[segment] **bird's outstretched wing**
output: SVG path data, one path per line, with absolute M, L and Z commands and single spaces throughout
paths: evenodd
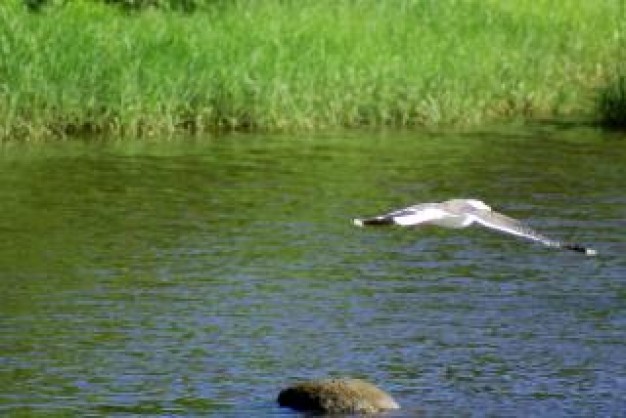
M 394 224 L 404 226 L 415 226 L 445 217 L 447 213 L 441 209 L 427 205 L 418 205 L 398 210 L 382 215 L 370 218 L 359 219 L 359 218 L 352 220 L 358 226 L 383 225 L 390 225 Z
M 576 243 L 565 243 L 549 238 L 544 235 L 539 233 L 518 220 L 509 217 L 499 213 L 491 211 L 480 211 L 472 214 L 475 222 L 485 227 L 525 238 L 531 240 L 539 242 L 547 246 L 552 247 L 561 248 L 581 253 L 589 256 L 593 256 L 597 255 L 597 251 Z
M 550 247 L 563 247 L 562 243 L 547 237 L 545 235 L 541 234 L 520 221 L 502 214 L 492 211 L 477 211 L 472 214 L 472 216 L 475 222 L 485 227 L 538 242 Z

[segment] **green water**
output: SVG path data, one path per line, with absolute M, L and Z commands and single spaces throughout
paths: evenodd
M 243 136 L 147 142 L 114 141 L 3 146 L 0 161 L 0 295 L 0 414 L 11 416 L 91 415 L 202 416 L 293 416 L 273 402 L 280 388 L 302 378 L 346 376 L 366 378 L 391 393 L 403 408 L 390 416 L 440 415 L 557 416 L 617 416 L 626 410 L 626 194 L 626 148 L 623 137 L 584 128 L 535 128 L 467 134 L 354 134 L 312 138 Z M 350 219 L 422 201 L 437 201 L 453 197 L 477 197 L 512 216 L 524 219 L 550 237 L 584 243 L 601 252 L 596 258 L 548 248 L 484 230 L 374 230 L 353 228 Z

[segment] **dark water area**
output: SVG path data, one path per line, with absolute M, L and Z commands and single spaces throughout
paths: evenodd
M 383 416 L 626 416 L 626 143 L 621 136 L 584 128 L 557 130 L 530 126 L 523 130 L 465 134 L 349 134 L 315 138 L 246 136 L 151 142 L 117 141 L 3 145 L 0 156 L 0 416 L 143 416 L 289 417 L 298 415 L 274 404 L 280 388 L 302 379 L 335 376 L 363 377 L 391 393 L 403 408 Z M 584 243 L 600 251 L 596 258 L 557 250 L 478 228 L 462 230 L 358 229 L 350 219 L 420 202 L 437 201 L 454 197 L 475 197 L 555 238 Z

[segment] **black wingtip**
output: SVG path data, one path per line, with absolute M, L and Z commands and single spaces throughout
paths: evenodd
M 582 253 L 586 255 L 593 256 L 597 255 L 597 251 L 593 249 L 588 248 L 576 243 L 572 243 L 570 244 L 566 244 L 562 246 L 563 248 L 577 252 Z
M 389 217 L 375 217 L 377 218 L 357 219 L 359 218 L 353 219 L 353 223 L 358 226 L 376 226 L 393 225 L 394 223 L 393 219 Z

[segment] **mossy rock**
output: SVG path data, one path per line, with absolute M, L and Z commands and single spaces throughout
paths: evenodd
M 334 379 L 325 379 L 309 381 L 295 384 L 281 391 L 278 396 L 277 401 L 281 407 L 288 407 L 298 411 L 318 412 L 328 414 L 359 413 L 375 413 L 391 409 L 398 409 L 399 405 L 390 395 L 368 382 L 359 379 L 338 378 Z

